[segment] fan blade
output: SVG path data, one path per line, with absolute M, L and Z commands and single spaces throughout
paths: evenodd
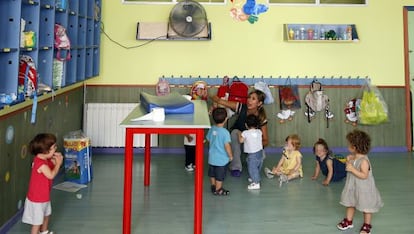
M 185 37 L 191 37 L 196 35 L 200 33 L 208 23 L 206 13 L 204 9 L 200 3 L 188 0 L 181 2 L 177 3 L 173 8 L 170 14 L 170 25 L 173 30 L 179 35 Z

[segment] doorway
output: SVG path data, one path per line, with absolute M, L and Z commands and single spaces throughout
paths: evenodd
M 403 8 L 403 16 L 404 38 L 404 62 L 405 76 L 406 110 L 406 116 L 407 114 L 406 123 L 407 128 L 406 132 L 407 146 L 408 151 L 413 151 L 413 127 L 414 117 L 413 113 L 414 107 L 414 100 L 413 102 L 414 92 L 414 6 L 407 6 Z

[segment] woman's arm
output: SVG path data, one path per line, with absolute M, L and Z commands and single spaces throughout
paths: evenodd
M 238 132 L 239 141 L 240 143 L 244 143 L 244 136 L 243 138 L 242 132 Z
M 332 159 L 327 158 L 329 159 L 326 160 L 327 170 L 328 168 L 328 173 L 325 179 L 322 183 L 323 185 L 328 186 L 333 176 L 333 163 Z
M 261 126 L 262 136 L 262 141 L 263 147 L 266 147 L 268 144 L 269 143 L 268 132 L 267 124 Z
M 233 156 L 231 147 L 230 143 L 226 143 L 228 144 L 225 144 L 225 149 L 228 155 L 229 159 L 229 161 L 232 161 L 233 160 Z
M 236 110 L 237 106 L 238 106 L 238 102 L 230 101 L 221 99 L 221 98 L 215 95 L 213 96 L 211 96 L 212 101 L 227 108 L 229 108 L 233 110 L 233 111 Z

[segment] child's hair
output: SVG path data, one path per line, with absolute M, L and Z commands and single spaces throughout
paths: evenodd
M 255 115 L 251 114 L 246 117 L 246 121 L 245 121 L 247 128 L 258 128 L 260 127 L 260 123 L 258 117 Z
M 259 102 L 262 102 L 262 106 L 261 104 L 258 108 L 258 118 L 261 124 L 262 123 L 267 119 L 266 113 L 264 109 L 264 101 L 266 97 L 265 93 L 260 90 L 255 89 L 249 93 L 249 98 L 252 94 L 256 94 Z
M 300 148 L 301 143 L 300 141 L 300 137 L 296 134 L 291 134 L 293 135 L 288 135 L 290 136 L 286 137 L 285 142 L 288 142 L 289 138 L 291 140 L 292 144 L 292 146 L 296 149 L 294 150 L 299 150 Z
M 315 142 L 315 143 L 313 147 L 313 152 L 315 155 L 315 150 L 317 145 L 322 145 L 326 152 L 327 152 L 327 156 L 328 155 L 332 153 L 327 143 L 324 139 L 320 138 Z
M 57 139 L 55 135 L 48 133 L 42 133 L 37 135 L 31 140 L 31 141 L 29 144 L 29 148 L 31 153 L 34 155 L 36 155 L 40 153 L 48 153 L 51 147 L 55 144 Z
M 371 139 L 369 135 L 366 132 L 356 129 L 347 134 L 346 137 L 350 145 L 354 146 L 357 153 L 363 154 L 367 154 L 370 150 L 371 146 Z
M 213 119 L 216 124 L 220 124 L 224 122 L 226 120 L 227 116 L 227 112 L 225 108 L 219 107 L 217 108 L 215 108 L 212 113 Z

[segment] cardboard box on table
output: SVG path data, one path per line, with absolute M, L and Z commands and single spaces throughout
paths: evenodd
M 86 137 L 82 137 L 78 138 L 68 137 L 70 138 L 64 138 L 64 163 L 65 177 L 65 181 L 70 181 L 75 183 L 84 184 L 89 183 L 92 179 L 92 160 L 90 139 Z

